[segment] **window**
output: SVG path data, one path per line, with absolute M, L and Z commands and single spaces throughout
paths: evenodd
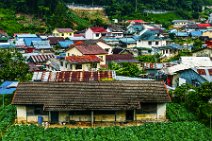
M 97 32 L 96 37 L 99 37 L 101 35 L 98 33 Z
M 99 57 L 101 60 L 102 63 L 103 61 L 103 56 L 99 56 Z
M 105 49 L 106 52 L 109 52 L 109 49 Z
M 157 112 L 157 104 L 155 103 L 141 103 L 141 109 L 136 111 L 136 113 L 141 114 L 156 114 Z
M 70 36 L 72 36 L 72 33 L 69 33 Z
M 65 66 L 67 69 L 69 64 L 67 63 L 66 63 Z
M 91 68 L 97 68 L 97 63 L 92 63 L 91 66 Z
M 61 61 L 60 64 L 63 68 L 63 61 Z
M 197 72 L 201 75 L 206 75 L 206 73 L 205 69 L 197 69 Z
M 28 106 L 27 109 L 27 115 L 48 115 L 48 112 L 47 111 L 43 111 L 43 106 L 41 106 L 35 105 L 37 106 Z
M 70 53 L 67 53 L 68 56 L 70 56 Z
M 152 42 L 150 41 L 149 40 L 148 45 L 152 45 Z
M 64 36 L 64 33 L 62 33 L 62 36 Z
M 76 69 L 82 69 L 82 64 L 77 64 L 76 67 Z
M 156 40 L 155 45 L 159 45 L 159 42 L 157 41 Z

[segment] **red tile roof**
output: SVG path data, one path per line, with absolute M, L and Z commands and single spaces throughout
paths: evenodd
M 67 33 L 72 32 L 74 31 L 70 28 L 56 28 L 57 31 L 61 33 Z
M 49 37 L 48 40 L 50 41 L 50 45 L 55 45 L 60 41 L 64 41 L 66 40 L 62 37 Z
M 212 40 L 209 40 L 205 42 L 207 46 L 207 48 L 208 48 L 212 49 Z
M 80 63 L 97 63 L 101 61 L 102 60 L 98 57 L 94 55 L 86 55 L 84 56 L 69 56 L 65 58 L 65 60 L 72 64 L 78 63 L 82 64 Z
M 93 55 L 104 54 L 108 54 L 108 52 L 107 52 L 103 49 L 100 47 L 96 45 L 78 45 L 80 46 L 75 46 L 75 48 L 79 50 L 83 55 Z
M 128 20 L 129 24 L 130 22 L 141 23 L 146 23 L 142 20 Z
M 197 24 L 198 27 L 201 28 L 206 28 L 211 26 L 211 24 L 205 23 L 201 24 Z
M 102 27 L 91 27 L 90 29 L 94 32 L 102 33 L 103 32 L 107 32 L 107 30 Z

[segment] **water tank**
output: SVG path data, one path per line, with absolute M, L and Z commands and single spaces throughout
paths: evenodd
M 41 125 L 42 125 L 43 119 L 43 117 L 42 116 L 38 116 L 38 124 Z

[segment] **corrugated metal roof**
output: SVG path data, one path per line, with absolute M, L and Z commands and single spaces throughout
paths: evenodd
M 116 75 L 114 71 L 61 71 L 57 72 L 34 72 L 33 76 L 32 81 L 52 82 L 65 82 L 82 81 L 101 81 L 103 79 L 115 79 Z
M 24 42 L 26 46 L 31 46 L 33 41 L 41 41 L 41 38 L 35 37 L 37 38 L 24 38 Z
M 21 38 L 37 38 L 37 35 L 35 34 L 16 34 L 16 37 Z
M 69 40 L 64 40 L 66 41 L 60 41 L 58 42 L 60 46 L 60 47 L 64 48 L 68 48 L 69 46 L 74 44 L 74 42 Z
M 209 57 L 181 57 L 181 59 L 180 59 L 182 64 L 192 67 L 204 67 L 202 66 L 207 67 L 212 66 L 212 62 Z
M 43 41 L 32 41 L 32 44 L 35 49 L 51 49 L 52 47 L 50 45 L 49 41 L 47 40 Z
M 42 63 L 47 61 L 51 58 L 55 58 L 55 55 L 53 54 L 47 54 L 45 55 L 33 55 L 29 57 L 30 60 L 31 58 L 33 62 L 36 63 Z
M 17 81 L 5 81 L 0 87 L 0 93 L 1 95 L 8 94 L 14 94 L 12 93 L 16 90 L 18 83 Z
M 122 38 L 121 37 L 120 42 L 127 44 L 136 44 L 136 40 L 132 38 Z

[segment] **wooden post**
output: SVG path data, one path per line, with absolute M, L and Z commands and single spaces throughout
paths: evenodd
M 134 115 L 133 119 L 134 121 L 138 120 L 136 118 L 136 110 L 134 108 L 133 113 L 133 117 Z
M 49 111 L 48 120 L 49 124 L 51 121 L 51 112 Z
M 115 126 L 116 124 L 117 118 L 117 114 L 115 110 L 114 117 L 115 115 L 114 119 L 115 117 Z
M 91 125 L 93 128 L 94 118 L 94 113 L 95 112 L 91 111 Z

